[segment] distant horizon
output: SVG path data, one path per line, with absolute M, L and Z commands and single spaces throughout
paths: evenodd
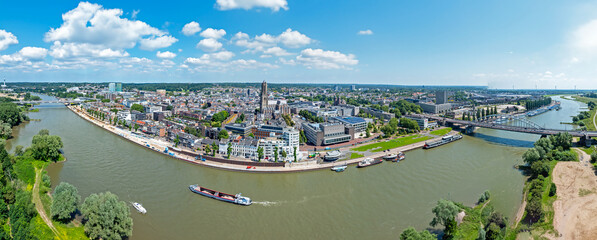
M 270 85 L 314 85 L 337 86 L 349 87 L 353 85 L 358 86 L 372 87 L 413 88 L 428 88 L 432 89 L 443 88 L 481 88 L 486 90 L 509 91 L 551 91 L 555 92 L 562 91 L 577 91 L 581 92 L 590 91 L 597 91 L 597 89 L 544 89 L 540 88 L 534 89 L 523 89 L 491 88 L 487 86 L 477 85 L 408 85 L 386 84 L 347 84 L 325 83 L 287 83 L 271 82 L 265 81 Z M 7 82 L 7 85 L 14 84 L 33 84 L 37 83 L 52 84 L 107 84 L 111 83 L 134 84 L 214 84 L 212 85 L 221 84 L 259 84 L 263 81 L 247 82 L 129 82 L 115 81 L 81 82 L 73 81 L 65 82 L 67 81 L 59 82 L 37 81 L 25 82 Z

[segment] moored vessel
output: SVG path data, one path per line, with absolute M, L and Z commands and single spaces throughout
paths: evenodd
M 440 146 L 448 143 L 462 139 L 462 135 L 458 134 L 454 135 L 450 135 L 442 137 L 442 139 L 436 141 L 430 142 L 426 142 L 424 146 L 423 145 L 423 149 L 428 149 Z
M 243 205 L 247 206 L 252 204 L 252 200 L 251 199 L 247 197 L 241 196 L 241 193 L 234 195 L 223 193 L 196 185 L 190 185 L 189 188 L 192 192 L 221 201 Z
M 334 150 L 336 151 L 327 152 L 325 156 L 324 157 L 324 161 L 335 161 L 339 159 L 341 155 L 341 152 L 338 150 Z
M 347 167 L 347 165 L 343 165 L 339 166 L 335 166 L 331 168 L 332 171 L 339 172 L 343 172 Z
M 358 163 L 357 168 L 362 168 L 378 164 L 382 163 L 383 161 L 380 159 L 366 158 Z

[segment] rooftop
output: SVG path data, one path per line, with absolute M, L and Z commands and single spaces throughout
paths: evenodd
M 358 117 L 336 117 L 337 120 L 351 124 L 354 124 L 366 122 L 366 120 L 362 118 Z

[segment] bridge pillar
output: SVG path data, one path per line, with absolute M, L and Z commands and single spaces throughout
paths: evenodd
M 579 142 L 580 145 L 585 145 L 583 146 L 589 147 L 591 146 L 592 140 L 586 133 L 584 136 L 580 137 Z
M 473 126 L 466 126 L 465 130 L 465 134 L 473 134 L 475 129 L 475 127 Z

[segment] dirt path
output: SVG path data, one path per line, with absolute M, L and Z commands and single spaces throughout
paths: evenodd
M 523 199 L 522 203 L 517 212 L 515 220 L 515 228 L 517 227 L 520 221 L 521 221 L 523 216 L 525 212 L 525 210 L 527 203 L 526 198 L 527 194 L 526 190 L 523 194 Z
M 32 197 L 34 204 L 35 202 L 36 209 L 40 216 L 46 224 L 52 231 L 55 235 L 55 236 L 59 238 L 59 233 L 55 227 L 53 225 L 50 218 L 47 215 L 44 208 L 39 195 L 39 187 L 41 180 L 41 169 L 37 169 L 35 170 L 36 174 L 35 181 L 32 192 Z
M 558 162 L 553 171 L 553 181 L 557 187 L 557 195 L 558 199 L 553 203 L 554 211 L 554 227 L 560 234 L 556 239 L 593 239 L 597 234 L 597 225 L 593 223 L 597 222 L 597 177 L 593 168 L 589 161 L 590 159 L 589 155 L 582 151 L 577 150 L 580 160 L 579 162 Z

